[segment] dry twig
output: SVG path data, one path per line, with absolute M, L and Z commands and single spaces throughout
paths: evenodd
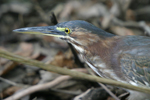
M 116 100 L 120 100 L 117 96 L 108 89 L 104 84 L 100 83 L 97 83 L 104 89 L 106 90 L 104 91 L 108 91 L 106 92 L 110 94 L 110 96 L 111 96 Z M 90 74 L 95 76 L 95 72 L 94 74 L 93 72 L 89 70 L 89 72 Z M 88 66 L 87 69 L 89 69 Z
M 59 84 L 63 81 L 67 80 L 71 78 L 70 76 L 64 75 L 65 76 L 61 76 L 50 82 L 42 84 L 35 85 L 30 87 L 26 89 L 11 96 L 5 99 L 6 100 L 17 100 L 27 95 L 35 92 L 38 91 L 46 89 L 51 88 Z M 87 70 L 83 69 L 79 68 L 81 69 L 72 69 L 74 70 L 82 72 L 87 73 Z
M 33 93 L 37 91 L 42 90 L 53 87 L 54 86 L 65 80 L 67 80 L 71 78 L 72 77 L 68 76 L 64 75 L 65 76 L 61 76 L 57 78 L 53 81 L 48 83 L 40 84 L 30 87 L 27 89 L 21 92 L 19 92 L 5 99 L 6 100 L 18 100 L 23 97 L 29 94 Z
M 86 80 L 92 81 L 95 82 L 99 82 L 115 86 L 120 87 L 121 87 L 133 90 L 142 92 L 146 93 L 150 93 L 150 88 L 146 87 L 141 87 L 135 86 L 128 84 L 116 81 L 109 79 L 102 78 L 95 76 L 90 75 L 79 72 L 68 70 L 70 69 L 61 68 L 51 65 L 47 65 L 38 61 L 29 59 L 29 58 L 22 57 L 17 55 L 12 54 L 12 53 L 1 50 L 0 51 L 0 57 L 6 58 L 10 60 L 11 60 L 25 64 L 28 64 L 29 65 L 38 67 L 48 71 L 52 71 L 60 74 L 63 74 L 71 76 L 75 78 Z

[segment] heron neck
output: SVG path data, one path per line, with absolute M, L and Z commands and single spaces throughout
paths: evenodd
M 97 41 L 85 46 L 84 47 L 84 48 L 87 52 L 86 51 L 87 55 L 92 56 L 99 56 L 104 62 L 110 60 L 109 58 L 112 58 L 110 56 L 112 55 L 113 49 L 111 48 L 115 48 L 117 44 L 117 40 L 118 41 L 120 37 L 119 36 L 116 36 L 112 37 L 99 37 L 99 39 Z

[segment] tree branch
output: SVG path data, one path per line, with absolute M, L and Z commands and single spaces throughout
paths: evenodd
M 11 96 L 3 100 L 18 100 L 25 96 L 35 92 L 41 90 L 47 89 L 57 85 L 62 82 L 62 81 L 67 80 L 71 78 L 70 76 L 61 76 L 57 78 L 51 82 L 46 83 L 42 84 L 35 85 L 30 87 L 26 89 Z
M 75 78 L 86 80 L 89 80 L 90 81 L 103 83 L 115 86 L 124 88 L 133 90 L 147 93 L 150 93 L 150 88 L 146 87 L 142 87 L 134 86 L 129 84 L 123 83 L 109 79 L 102 78 L 95 76 L 90 75 L 75 71 L 70 70 L 65 68 L 61 68 L 56 66 L 51 65 L 47 65 L 41 62 L 34 60 L 32 60 L 28 58 L 23 57 L 13 54 L 9 52 L 3 51 L 5 50 L 0 50 L 0 57 L 6 58 L 10 60 L 25 64 L 38 67 L 48 71 L 52 71 L 57 73 L 71 76 Z

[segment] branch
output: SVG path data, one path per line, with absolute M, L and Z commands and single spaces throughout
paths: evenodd
M 61 68 L 56 66 L 51 65 L 47 65 L 41 62 L 34 60 L 30 60 L 32 59 L 27 58 L 12 54 L 12 53 L 1 50 L 0 51 L 0 57 L 7 58 L 7 59 L 15 61 L 21 63 L 29 65 L 38 67 L 48 71 L 56 72 L 57 73 L 71 76 L 75 78 L 86 80 L 89 80 L 90 81 L 103 83 L 115 86 L 124 88 L 133 90 L 142 92 L 146 93 L 150 93 L 150 88 L 146 87 L 142 87 L 134 86 L 129 84 L 123 83 L 109 79 L 102 78 L 95 76 L 90 75 L 79 72 L 73 71 L 65 68 Z
M 71 79 L 73 77 L 71 77 L 67 75 L 62 75 L 64 76 L 60 76 L 55 79 L 54 80 L 47 83 L 39 84 L 29 87 L 11 96 L 3 100 L 18 100 L 25 96 L 35 92 L 38 91 L 43 90 L 54 87 L 55 86 L 63 82 L 63 81 Z M 73 69 L 73 70 L 82 72 L 87 73 L 87 70 L 83 69 Z
M 62 82 L 62 81 L 67 80 L 71 78 L 70 76 L 61 76 L 57 78 L 51 82 L 46 83 L 42 84 L 35 85 L 26 89 L 11 96 L 5 99 L 6 100 L 18 100 L 27 95 L 35 92 L 41 90 L 47 89 L 57 85 Z

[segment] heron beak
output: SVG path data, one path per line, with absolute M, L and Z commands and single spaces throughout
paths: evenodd
M 13 30 L 13 32 L 20 33 L 31 34 L 35 34 L 44 35 L 57 37 L 64 38 L 66 35 L 64 32 L 57 30 L 56 26 L 43 26 L 41 27 L 30 27 L 17 29 Z

